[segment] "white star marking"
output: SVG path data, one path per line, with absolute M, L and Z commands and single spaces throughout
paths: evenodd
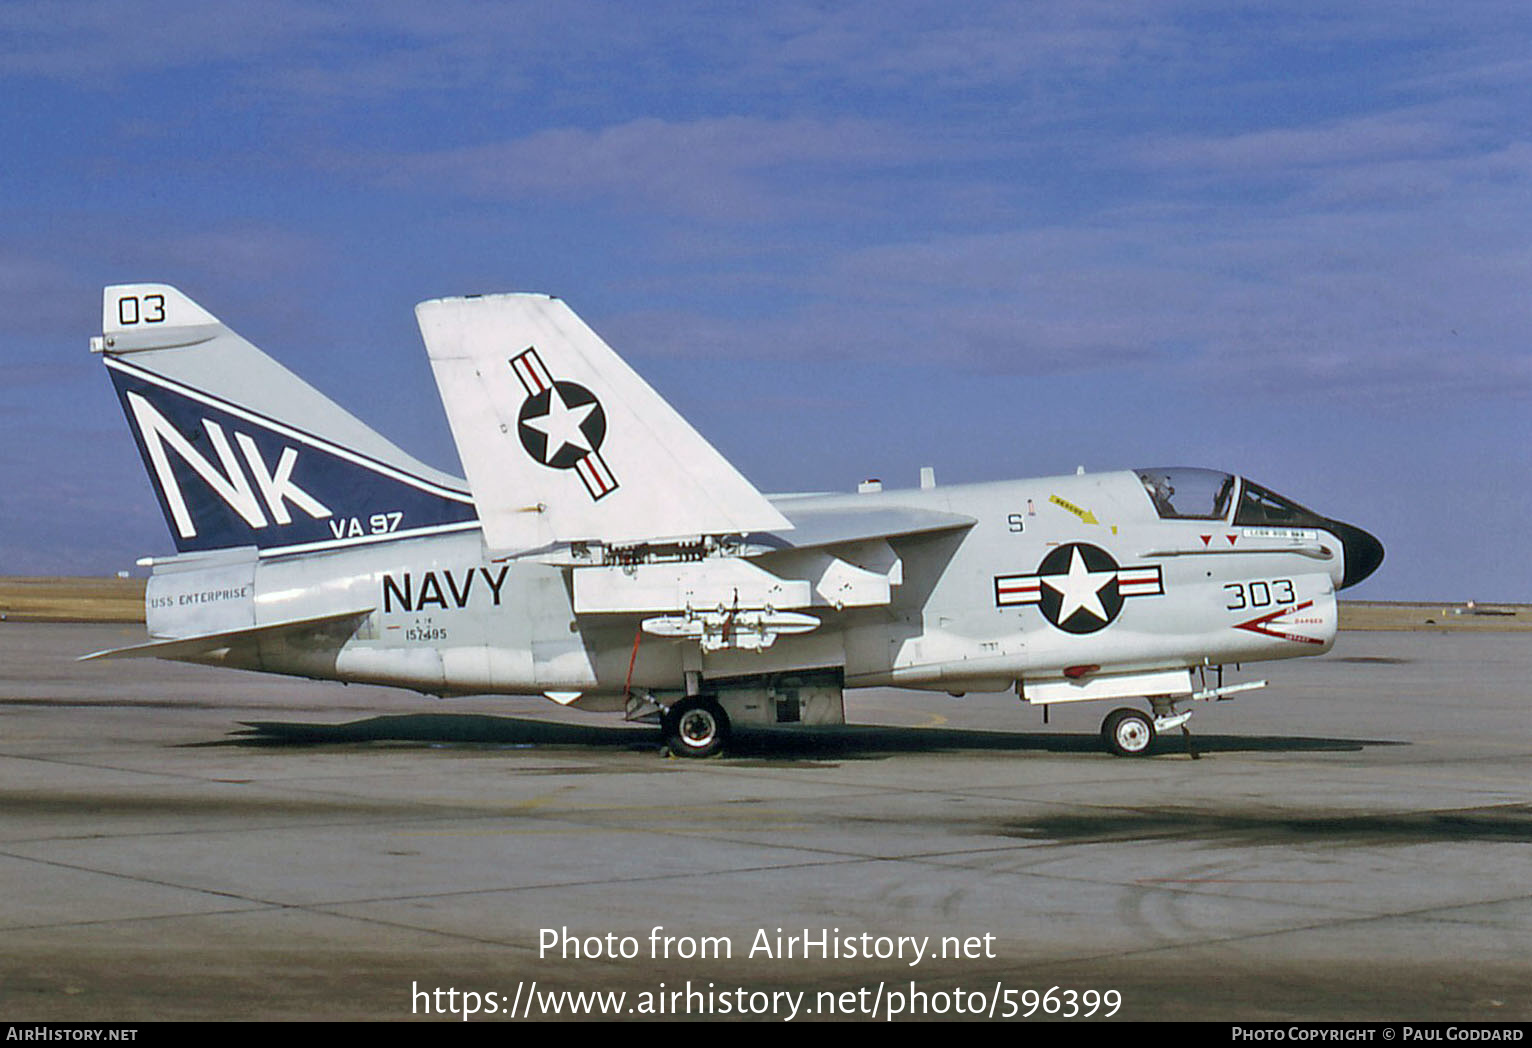
M 1108 617 L 1098 595 L 1117 575 L 1117 571 L 1092 572 L 1088 570 L 1077 547 L 1073 552 L 1068 575 L 1039 576 L 1041 582 L 1061 595 L 1061 604 L 1056 621 L 1063 624 L 1077 611 L 1082 608 L 1105 623 Z
M 564 401 L 561 391 L 555 386 L 549 399 L 549 410 L 544 416 L 526 419 L 526 425 L 545 434 L 547 438 L 544 459 L 545 464 L 552 461 L 567 444 L 586 454 L 593 450 L 579 427 L 597 406 L 594 401 L 571 409 Z

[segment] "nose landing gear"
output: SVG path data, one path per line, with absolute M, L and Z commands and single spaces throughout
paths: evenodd
M 1160 733 L 1179 727 L 1187 738 L 1188 750 L 1193 759 L 1201 759 L 1192 743 L 1189 730 L 1185 725 L 1191 714 L 1190 710 L 1177 714 L 1168 698 L 1155 697 L 1150 700 L 1154 710 L 1153 715 L 1128 707 L 1116 709 L 1105 718 L 1101 727 L 1101 735 L 1108 749 L 1118 756 L 1133 757 L 1147 756 L 1153 752 Z
M 1113 711 L 1105 718 L 1101 727 L 1101 735 L 1108 748 L 1118 756 L 1133 757 L 1145 756 L 1150 753 L 1156 740 L 1156 731 L 1152 720 L 1148 715 L 1136 709 L 1123 707 Z

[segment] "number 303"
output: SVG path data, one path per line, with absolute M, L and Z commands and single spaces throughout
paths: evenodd
M 1256 581 L 1226 584 L 1223 588 L 1231 601 L 1225 605 L 1227 610 L 1237 610 L 1266 607 L 1276 603 L 1292 603 L 1295 599 L 1295 591 L 1292 581 L 1288 579 L 1276 579 L 1269 581 Z

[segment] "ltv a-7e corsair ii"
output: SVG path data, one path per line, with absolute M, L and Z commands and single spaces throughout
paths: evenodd
M 1384 555 L 1377 539 L 1237 476 L 1195 468 L 1150 469 L 943 487 L 925 470 L 918 489 L 764 497 L 559 299 L 528 293 L 425 301 L 415 310 L 467 481 L 424 466 L 292 374 L 170 285 L 140 284 L 106 288 L 102 335 L 91 342 L 109 371 L 177 546 L 176 556 L 152 559 L 145 604 L 151 642 L 90 657 L 151 656 L 316 678 L 393 685 L 438 695 L 485 693 L 544 696 L 560 704 L 658 721 L 673 753 L 701 757 L 721 750 L 735 725 L 842 724 L 844 688 L 889 686 L 957 693 L 1013 690 L 1030 705 L 1140 697 L 1149 709 L 1116 708 L 1102 724 L 1105 745 L 1123 756 L 1149 753 L 1157 734 L 1186 723 L 1193 700 L 1220 699 L 1262 683 L 1224 684 L 1223 666 L 1327 652 L 1337 631 L 1336 591 L 1370 575 Z

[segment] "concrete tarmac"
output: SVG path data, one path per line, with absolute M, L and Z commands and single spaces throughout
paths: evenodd
M 1102 703 L 1053 710 L 1051 726 L 1011 696 L 851 692 L 846 729 L 750 736 L 726 760 L 663 760 L 655 730 L 527 699 L 434 700 L 394 690 L 299 681 L 148 661 L 78 664 L 75 655 L 137 640 L 129 627 L 2 624 L 0 635 L 0 1010 L 7 1020 L 407 1019 L 476 1004 L 478 1021 L 501 1022 L 579 1008 L 562 990 L 626 993 L 583 1006 L 621 1019 L 675 1011 L 776 1020 L 884 1016 L 896 1006 L 919 1017 L 1084 1011 L 1119 1019 L 1532 1020 L 1532 684 L 1532 644 L 1519 634 L 1344 633 L 1330 656 L 1246 668 L 1272 687 L 1199 708 L 1191 721 L 1199 761 L 1177 736 L 1151 759 L 1116 759 L 1098 750 Z

